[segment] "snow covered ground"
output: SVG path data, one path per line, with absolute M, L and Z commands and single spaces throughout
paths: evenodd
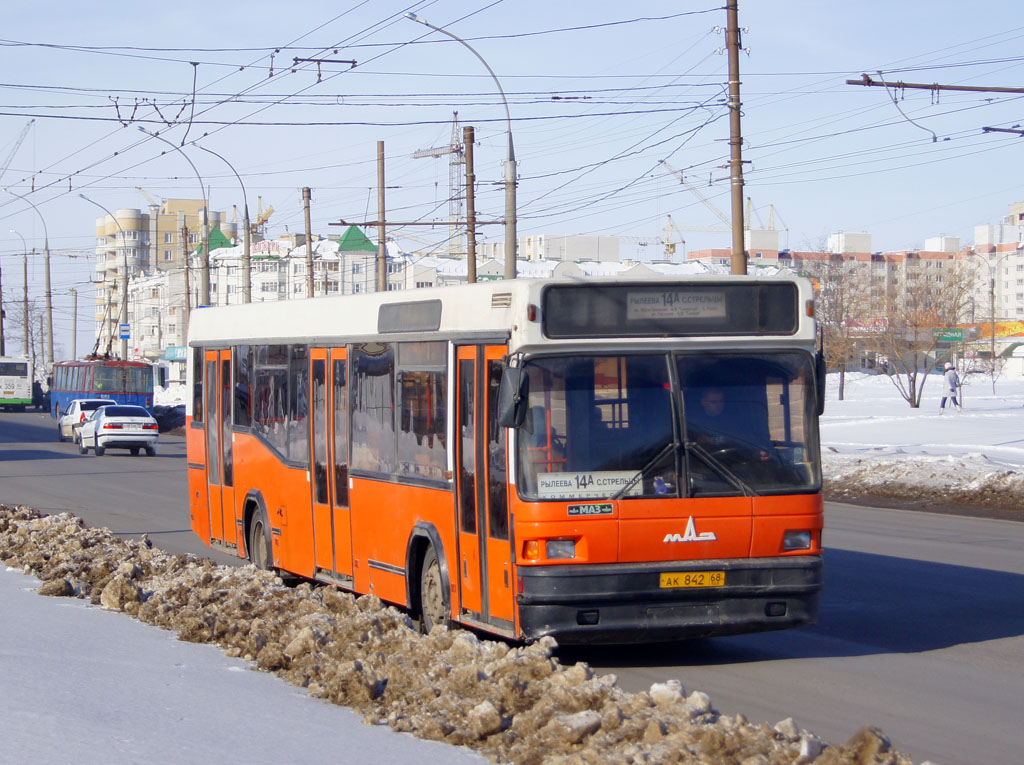
M 958 413 L 947 404 L 946 412 L 940 415 L 939 405 L 943 388 L 941 377 L 932 374 L 926 382 L 920 409 L 911 409 L 887 377 L 861 374 L 846 375 L 845 401 L 838 401 L 838 374 L 828 378 L 826 409 L 821 422 L 821 439 L 827 492 L 832 496 L 879 493 L 892 496 L 917 497 L 935 502 L 994 504 L 1022 508 L 1024 495 L 1024 378 L 997 378 L 994 395 L 989 377 L 970 375 L 963 388 L 963 413 Z
M 358 714 L 321 702 L 267 674 L 249 671 L 250 665 L 211 646 L 181 642 L 174 634 L 149 627 L 73 598 L 40 598 L 35 592 L 39 582 L 13 569 L 0 570 L 0 612 L 14 616 L 0 621 L 0 715 L 6 720 L 4 761 L 65 762 L 84 757 L 116 764 L 149 760 L 186 763 L 211 756 L 249 762 L 276 762 L 284 751 L 289 758 L 373 762 L 385 755 L 389 762 L 481 762 L 478 754 L 398 735 L 386 727 L 365 725 Z M 886 377 L 848 374 L 845 401 L 837 400 L 838 377 L 830 376 L 822 433 L 826 478 L 833 487 L 848 483 L 869 490 L 900 483 L 906 491 L 942 495 L 955 489 L 979 493 L 1012 489 L 1024 497 L 1024 379 L 997 380 L 995 395 L 987 378 L 972 377 L 964 390 L 964 412 L 939 415 L 940 379 L 928 380 L 921 409 L 910 409 Z M 181 390 L 160 396 L 160 404 L 180 402 Z
M 5 720 L 1 762 L 45 765 L 70 762 L 143 763 L 248 762 L 386 762 L 416 765 L 486 762 L 479 754 L 395 732 L 386 726 L 367 726 L 359 713 L 311 698 L 304 689 L 293 687 L 270 674 L 252 671 L 251 663 L 226 657 L 220 647 L 182 642 L 175 633 L 155 628 L 79 599 L 39 597 L 39 581 L 18 570 L 0 567 L 0 655 L 0 719 Z

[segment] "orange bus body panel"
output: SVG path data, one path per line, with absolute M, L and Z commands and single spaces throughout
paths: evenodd
M 274 565 L 304 577 L 312 577 L 314 572 L 311 495 L 308 469 L 288 466 L 254 435 L 238 433 L 235 438 L 235 489 L 239 496 L 247 496 L 250 491 L 258 491 L 264 499 L 271 531 Z
M 809 495 L 760 497 L 754 498 L 754 509 L 753 530 L 750 553 L 752 557 L 766 557 L 782 555 L 821 554 L 821 533 L 823 526 L 823 497 L 819 494 Z M 810 549 L 785 553 L 783 547 L 783 537 L 785 532 L 791 530 L 812 530 L 812 545 Z
M 211 540 L 210 513 L 208 497 L 204 430 L 198 427 L 192 428 L 190 416 L 185 425 L 188 472 L 188 486 L 191 527 L 195 534 L 209 546 Z
M 433 525 L 440 535 L 447 564 L 452 588 L 450 600 L 454 612 L 459 599 L 455 590 L 458 583 L 454 569 L 457 563 L 453 517 L 454 505 L 452 491 L 358 477 L 352 477 L 351 482 L 350 501 L 352 526 L 355 590 L 374 594 L 383 599 L 404 606 L 408 606 L 405 585 L 405 577 L 384 569 L 380 565 L 405 570 L 408 543 L 415 524 L 422 521 Z

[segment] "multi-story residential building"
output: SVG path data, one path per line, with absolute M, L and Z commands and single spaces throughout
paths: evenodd
M 122 208 L 96 219 L 96 287 L 94 319 L 99 348 L 119 346 L 111 338 L 118 338 L 123 296 L 120 285 L 126 267 L 129 281 L 156 273 L 182 271 L 186 252 L 201 244 L 202 214 L 206 203 L 202 200 L 168 199 L 159 204 L 151 204 L 147 213 L 135 208 Z M 238 223 L 226 221 L 222 212 L 210 211 L 208 215 L 211 231 L 219 231 L 224 237 L 235 238 L 238 234 Z M 129 302 L 129 324 L 132 324 L 132 310 Z

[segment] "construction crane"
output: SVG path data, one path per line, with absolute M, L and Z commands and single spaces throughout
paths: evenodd
M 683 244 L 685 248 L 685 240 L 673 222 L 671 214 L 666 215 L 666 223 L 663 240 L 665 251 L 666 261 L 675 262 L 677 244 Z
M 724 224 L 720 226 L 692 227 L 686 227 L 686 230 L 695 231 L 706 231 L 710 232 L 731 231 L 731 219 L 727 216 L 704 196 L 684 175 L 681 171 L 677 170 L 664 160 L 659 160 L 660 164 L 664 165 L 667 170 L 673 175 L 717 217 Z
M 156 201 L 146 190 L 139 186 L 136 186 L 135 189 L 141 193 L 148 202 L 150 206 L 157 207 L 161 207 L 161 204 Z
M 664 165 L 669 172 L 678 178 L 682 184 L 722 221 L 723 226 L 709 226 L 703 227 L 689 226 L 684 229 L 688 231 L 721 232 L 731 231 L 731 219 L 708 200 L 682 173 L 664 160 L 660 160 L 660 164 Z M 776 234 L 774 205 L 770 205 L 770 211 L 768 225 L 764 225 L 758 215 L 759 228 L 755 229 L 751 227 L 752 214 L 756 214 L 751 198 L 748 196 L 744 224 L 744 229 L 748 242 L 747 246 L 754 247 L 752 231 L 756 231 Z M 774 246 L 767 249 L 778 249 L 777 237 Z
M 457 110 L 453 115 L 451 138 L 448 145 L 417 150 L 411 158 L 438 158 L 450 155 L 449 170 L 449 229 L 448 250 L 450 256 L 456 257 L 465 252 L 461 227 L 460 225 L 463 217 L 463 181 L 465 158 L 465 152 L 458 120 Z
M 250 233 L 261 238 L 265 237 L 265 229 L 267 221 L 274 211 L 274 207 L 271 205 L 264 211 L 262 204 L 262 197 L 258 195 L 258 206 L 257 217 L 255 221 L 250 224 Z
M 3 177 L 31 127 L 34 123 L 36 119 L 31 119 L 24 127 L 15 141 L 13 147 L 0 168 L 0 180 Z

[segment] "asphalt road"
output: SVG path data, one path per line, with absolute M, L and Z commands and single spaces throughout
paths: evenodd
M 802 629 L 653 646 L 562 650 L 563 661 L 586 660 L 600 671 L 615 673 L 624 689 L 638 691 L 669 678 L 679 678 L 688 689 L 709 692 L 716 710 L 772 724 L 789 716 L 827 740 L 842 743 L 863 724 L 880 726 L 899 748 L 918 761 L 929 759 L 937 763 L 1019 763 L 1024 741 L 1024 523 L 828 503 L 826 510 L 826 583 L 818 625 Z M 47 414 L 0 414 L 0 503 L 30 505 L 44 512 L 72 511 L 90 523 L 127 536 L 148 533 L 156 544 L 171 552 L 195 552 L 225 563 L 233 560 L 204 546 L 188 529 L 183 438 L 162 436 L 160 456 L 153 458 L 109 451 L 105 457 L 80 456 L 72 443 L 57 444 L 55 423 Z

